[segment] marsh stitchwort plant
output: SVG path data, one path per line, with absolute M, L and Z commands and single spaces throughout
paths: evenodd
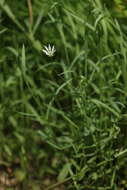
M 46 55 L 50 57 L 54 56 L 54 54 L 56 51 L 55 47 L 53 45 L 51 48 L 50 43 L 48 46 L 44 46 L 44 48 L 42 50 Z

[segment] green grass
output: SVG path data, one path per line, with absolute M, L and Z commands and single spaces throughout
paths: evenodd
M 9 168 L 13 168 L 13 173 L 19 182 L 21 189 L 28 189 L 30 184 L 33 190 L 44 189 L 53 189 L 61 184 L 64 185 L 66 190 L 104 190 L 108 189 L 115 190 L 125 189 L 127 185 L 126 181 L 127 143 L 126 139 L 127 131 L 127 104 L 126 100 L 127 90 L 127 43 L 126 18 L 118 18 L 113 13 L 109 3 L 105 4 L 103 0 L 85 1 L 67 0 L 57 1 L 33 0 L 32 5 L 33 13 L 29 14 L 27 1 L 16 2 L 16 0 L 8 1 L 0 0 L 0 35 L 1 39 L 0 48 L 0 153 L 0 167 Z M 51 58 L 46 56 L 41 50 L 43 46 L 49 44 L 55 45 L 56 51 L 55 56 Z M 50 182 L 45 188 L 43 182 L 48 178 Z

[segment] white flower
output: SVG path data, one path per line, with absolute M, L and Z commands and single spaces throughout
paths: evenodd
M 54 54 L 56 50 L 54 46 L 51 47 L 50 44 L 48 46 L 44 46 L 44 48 L 42 50 L 46 55 L 50 57 L 54 56 Z

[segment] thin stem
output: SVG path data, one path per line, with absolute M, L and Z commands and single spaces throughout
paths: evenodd
M 72 179 L 72 177 L 69 177 L 64 180 L 60 182 L 54 184 L 46 188 L 46 190 L 50 190 L 68 181 Z
M 33 21 L 33 15 L 32 4 L 31 0 L 27 0 L 28 5 L 29 17 L 29 22 L 32 27 Z

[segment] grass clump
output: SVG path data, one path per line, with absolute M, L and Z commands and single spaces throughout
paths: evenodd
M 96 0 L 92 2 L 88 0 L 84 1 L 56 1 L 50 0 L 49 2 L 42 0 L 17 2 L 16 0 L 10 1 L 0 1 L 0 18 L 1 25 L 0 34 L 1 38 L 0 59 L 0 68 L 1 72 L 0 77 L 0 140 L 1 144 L 0 155 L 0 164 L 3 172 L 12 170 L 11 175 L 16 178 L 21 189 L 29 188 L 36 189 L 53 189 L 62 184 L 61 188 L 71 190 L 97 189 L 101 190 L 106 189 L 115 189 L 126 188 L 126 126 L 126 101 L 127 79 L 127 39 L 125 18 L 117 18 L 112 10 L 112 6 L 104 1 Z M 56 51 L 54 57 L 49 57 L 42 53 L 43 45 L 50 44 L 55 45 Z

